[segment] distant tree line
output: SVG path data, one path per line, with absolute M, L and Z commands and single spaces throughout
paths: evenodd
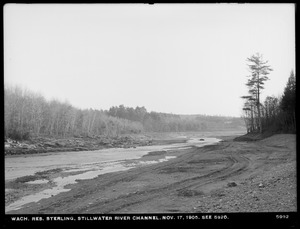
M 4 92 L 5 128 L 5 136 L 15 139 L 27 139 L 31 135 L 65 136 L 76 135 L 81 136 L 104 135 L 111 135 L 113 136 L 126 133 L 138 133 L 144 130 L 140 122 L 136 122 L 125 119 L 121 119 L 107 115 L 104 111 L 91 109 L 78 109 L 66 102 L 60 102 L 56 100 L 46 101 L 43 96 L 20 88 L 21 87 L 6 87 Z
M 294 72 L 292 70 L 282 96 L 277 97 L 273 96 L 267 96 L 264 102 L 261 104 L 260 97 L 261 92 L 264 88 L 264 82 L 269 79 L 267 76 L 272 69 L 267 65 L 268 61 L 263 61 L 261 54 L 256 54 L 246 60 L 250 62 L 248 65 L 251 73 L 246 84 L 248 88 L 248 95 L 242 96 L 245 101 L 243 111 L 244 111 L 243 115 L 248 133 L 254 133 L 273 132 L 296 133 L 296 114 L 295 116 L 296 108 L 296 80 Z
M 243 121 L 241 118 L 217 116 L 195 115 L 181 115 L 153 112 L 148 112 L 145 107 L 126 107 L 123 105 L 111 107 L 109 110 L 83 109 L 76 108 L 67 102 L 61 102 L 57 100 L 48 101 L 41 95 L 16 86 L 12 86 L 4 88 L 5 137 L 13 138 L 18 140 L 27 139 L 34 135 L 53 136 L 65 137 L 70 136 L 97 136 L 101 135 L 116 136 L 123 134 L 127 134 L 147 132 L 168 132 L 191 131 L 231 130 L 243 129 Z
M 106 113 L 110 116 L 126 119 L 133 121 L 141 122 L 143 126 L 145 131 L 162 132 L 173 132 L 196 131 L 201 131 L 224 130 L 230 130 L 243 129 L 242 124 L 243 126 L 241 118 L 218 116 L 196 115 L 180 115 L 167 113 L 155 112 L 148 112 L 145 107 L 137 107 L 134 109 L 130 107 L 126 107 L 123 105 L 118 106 L 120 107 L 115 106 L 111 107 Z

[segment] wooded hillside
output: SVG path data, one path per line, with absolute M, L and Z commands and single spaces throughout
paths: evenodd
M 112 107 L 107 111 L 92 109 L 80 109 L 75 107 L 68 103 L 55 100 L 48 101 L 41 95 L 28 90 L 16 86 L 14 87 L 6 87 L 4 91 L 5 131 L 5 137 L 19 140 L 24 139 L 28 139 L 31 135 L 56 136 L 93 136 L 97 135 L 116 136 L 123 134 L 149 132 L 168 132 L 191 131 L 231 130 L 240 130 L 244 128 L 242 119 L 234 117 L 213 116 L 199 115 L 180 115 L 152 112 L 148 112 L 145 107 L 139 107 L 133 108 L 122 105 Z

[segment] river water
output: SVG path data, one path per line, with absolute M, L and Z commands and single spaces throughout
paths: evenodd
M 194 146 L 201 147 L 218 143 L 221 139 L 213 138 L 204 138 L 201 140 L 198 138 L 190 138 L 184 143 L 180 143 L 165 145 L 157 145 L 123 149 L 124 148 L 117 148 L 105 149 L 94 151 L 66 152 L 38 154 L 16 157 L 5 158 L 5 181 L 9 181 L 21 177 L 35 174 L 37 172 L 41 172 L 55 169 L 59 169 L 62 175 L 55 178 L 50 181 L 46 179 L 30 181 L 29 184 L 44 184 L 50 182 L 56 186 L 31 195 L 25 196 L 24 197 L 6 207 L 6 212 L 8 211 L 20 209 L 25 204 L 38 201 L 44 198 L 48 198 L 59 193 L 69 191 L 65 186 L 69 184 L 73 184 L 77 182 L 77 180 L 90 179 L 94 178 L 102 174 L 120 171 L 124 171 L 139 166 L 167 161 L 177 157 L 173 156 L 168 156 L 162 155 L 162 157 L 156 160 L 150 161 L 137 160 L 131 161 L 134 159 L 139 159 L 150 152 L 157 151 L 166 151 L 182 149 L 186 149 Z

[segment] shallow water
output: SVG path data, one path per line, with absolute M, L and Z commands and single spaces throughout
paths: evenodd
M 36 202 L 44 198 L 48 198 L 63 192 L 70 191 L 64 186 L 77 183 L 78 180 L 91 179 L 103 174 L 108 173 L 127 170 L 135 167 L 163 162 L 177 157 L 174 156 L 162 156 L 158 160 L 142 161 L 137 160 L 132 162 L 129 160 L 138 159 L 150 152 L 163 150 L 167 152 L 171 150 L 186 149 L 194 146 L 198 147 L 202 147 L 206 145 L 216 144 L 221 139 L 213 138 L 204 138 L 205 141 L 200 141 L 199 138 L 193 138 L 184 143 L 178 143 L 169 145 L 147 146 L 126 149 L 120 148 L 114 148 L 95 151 L 74 152 L 50 153 L 20 157 L 5 158 L 5 181 L 16 179 L 16 178 L 28 175 L 32 175 L 37 172 L 45 171 L 53 169 L 63 169 L 59 173 L 64 174 L 51 180 L 56 185 L 52 188 L 46 189 L 36 194 L 26 196 L 6 207 L 6 211 L 17 210 L 27 203 Z M 34 180 L 26 183 L 33 184 L 47 183 L 47 180 Z M 74 176 L 73 172 L 80 172 Z
M 23 156 L 5 158 L 5 180 L 11 180 L 23 176 L 32 175 L 37 172 L 60 168 L 71 170 L 74 169 L 90 170 L 91 167 L 100 163 L 105 166 L 105 163 L 112 162 L 136 159 L 138 159 L 150 152 L 155 151 L 180 149 L 184 149 L 193 146 L 201 147 L 205 145 L 217 143 L 221 139 L 213 138 L 205 138 L 205 141 L 200 141 L 197 137 L 189 140 L 185 143 L 179 143 L 168 145 L 163 145 L 145 146 L 134 148 L 129 148 L 125 149 L 121 148 L 115 148 L 92 151 L 61 152 L 38 154 Z

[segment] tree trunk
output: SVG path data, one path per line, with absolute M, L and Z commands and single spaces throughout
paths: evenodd
M 253 132 L 254 130 L 254 120 L 253 109 L 253 105 L 251 105 L 251 125 L 250 123 L 251 126 L 250 131 Z
M 259 132 L 262 133 L 262 122 L 261 118 L 260 105 L 260 95 L 259 80 L 259 73 L 257 73 L 258 77 L 256 78 L 258 78 L 257 83 L 257 105 L 259 124 Z

